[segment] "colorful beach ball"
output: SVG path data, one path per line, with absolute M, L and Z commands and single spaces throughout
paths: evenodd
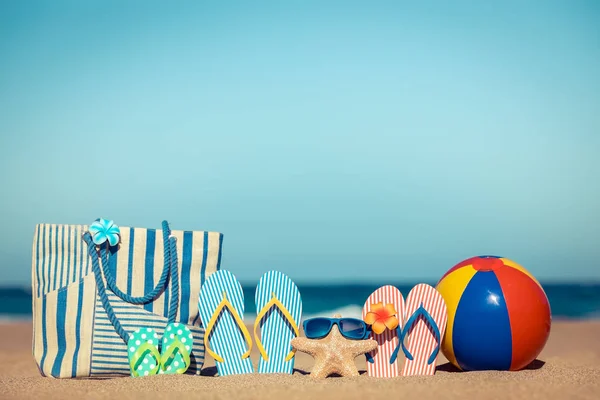
M 448 319 L 446 331 L 442 343 L 442 352 L 449 361 L 463 371 L 485 370 L 520 370 L 534 361 L 544 347 L 550 333 L 551 321 L 551 311 L 547 297 L 541 285 L 527 270 L 515 262 L 505 258 L 493 256 L 480 256 L 467 259 L 450 269 L 439 281 L 436 288 L 442 295 L 447 305 Z

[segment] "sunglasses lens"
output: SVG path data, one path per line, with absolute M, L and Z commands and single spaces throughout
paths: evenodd
M 331 328 L 331 321 L 326 318 L 314 318 L 305 321 L 304 327 L 305 331 L 305 336 L 310 339 L 314 339 L 321 338 L 327 335 Z
M 340 332 L 349 339 L 353 339 L 358 340 L 363 339 L 366 333 L 366 324 L 362 321 L 358 319 L 350 318 L 344 318 L 339 321 Z

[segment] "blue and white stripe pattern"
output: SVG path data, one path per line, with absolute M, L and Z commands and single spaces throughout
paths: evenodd
M 42 375 L 60 378 L 87 377 L 92 374 L 92 347 L 96 345 L 97 317 L 103 313 L 96 313 L 97 288 L 87 247 L 81 236 L 89 229 L 87 225 L 72 225 L 38 224 L 35 229 L 32 250 L 32 279 L 34 336 L 33 349 L 35 359 Z M 215 271 L 219 269 L 223 235 L 217 232 L 187 231 L 172 230 L 172 234 L 177 240 L 179 287 L 179 299 L 176 321 L 187 325 L 194 331 L 200 332 L 198 313 L 198 297 L 202 283 Z M 164 258 L 162 230 L 121 227 L 121 243 L 118 251 L 111 256 L 108 268 L 122 292 L 132 296 L 144 296 L 157 284 L 163 270 Z M 142 320 L 148 315 L 155 315 L 166 321 L 171 293 L 171 282 L 151 303 L 133 307 L 129 312 L 137 312 Z M 127 375 L 130 373 L 119 370 L 122 366 L 118 359 L 114 359 L 114 373 Z M 203 352 L 197 370 L 202 366 Z M 110 296 L 111 304 L 118 297 Z M 120 338 L 123 348 L 126 344 Z M 203 347 L 203 340 L 198 341 Z
M 286 362 L 286 358 L 292 349 L 290 342 L 296 335 L 291 325 L 279 310 L 277 306 L 272 306 L 260 322 L 260 339 L 269 358 L 267 362 L 260 356 L 258 367 L 258 373 L 285 373 L 289 374 L 293 372 L 295 357 Z M 273 293 L 290 313 L 297 327 L 299 327 L 302 313 L 302 302 L 299 290 L 293 281 L 286 275 L 278 271 L 269 271 L 261 277 L 256 289 L 255 298 L 257 315 L 272 298 Z
M 127 346 L 115 331 L 99 299 L 96 303 L 96 311 L 91 361 L 91 376 L 121 375 L 130 374 Z M 166 318 L 148 312 L 137 306 L 125 302 L 109 292 L 109 299 L 114 312 L 124 329 L 130 334 L 139 328 L 152 328 L 161 339 L 168 324 Z M 188 326 L 192 333 L 194 341 L 190 358 L 190 366 L 184 374 L 194 374 L 199 375 L 204 361 L 204 328 Z
M 220 313 L 209 336 L 209 346 L 211 350 L 222 358 L 224 362 L 215 361 L 218 372 L 220 376 L 251 373 L 254 371 L 250 357 L 242 359 L 242 355 L 248 350 L 245 340 L 236 322 L 228 309 L 223 309 Z M 202 324 L 205 328 L 223 299 L 223 293 L 242 320 L 244 313 L 244 299 L 242 287 L 233 274 L 225 269 L 214 273 L 207 279 L 202 287 L 199 298 L 199 307 Z
M 89 376 L 91 348 L 91 328 L 93 323 L 96 286 L 94 278 L 89 275 L 91 271 L 91 263 L 87 255 L 87 247 L 80 237 L 88 230 L 86 225 L 73 226 L 63 225 L 42 224 L 36 226 L 32 249 L 33 354 L 42 375 L 57 377 Z
M 80 237 L 88 230 L 88 225 L 78 226 L 44 224 L 36 227 L 34 238 L 33 255 L 34 295 L 38 297 L 67 286 L 80 280 L 91 272 L 91 263 L 87 254 L 87 247 Z

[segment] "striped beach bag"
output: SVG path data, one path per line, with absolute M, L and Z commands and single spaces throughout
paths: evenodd
M 168 223 L 163 221 L 162 230 L 119 227 L 119 241 L 105 246 L 95 245 L 87 225 L 38 224 L 35 229 L 32 252 L 33 336 L 33 354 L 42 375 L 60 378 L 93 377 L 131 375 L 127 343 L 137 329 L 150 328 L 161 337 L 169 323 L 185 324 L 193 336 L 189 365 L 186 374 L 199 374 L 204 362 L 204 333 L 198 313 L 198 295 L 205 279 L 220 268 L 222 233 L 215 232 L 170 230 Z

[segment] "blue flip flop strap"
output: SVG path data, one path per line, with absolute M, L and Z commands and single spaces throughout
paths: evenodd
M 432 329 L 438 344 L 430 356 L 428 360 L 428 364 L 431 364 L 436 358 L 438 354 L 440 348 L 441 338 L 438 326 L 435 322 L 432 317 L 423 306 L 423 303 L 421 303 L 420 307 L 415 311 L 406 323 L 400 341 L 402 349 L 407 359 L 413 360 L 413 356 L 404 345 L 404 338 L 408 336 L 408 332 L 416 321 L 419 316 L 422 316 L 430 325 Z
M 397 360 L 397 356 L 402 342 L 402 338 L 403 332 L 399 324 L 397 328 L 398 334 L 399 342 L 395 349 L 390 358 L 390 364 L 392 364 Z M 373 358 L 369 353 L 365 353 L 366 360 L 370 363 L 374 363 L 374 359 Z
M 404 332 L 399 324 L 397 328 L 398 334 L 399 343 L 398 344 L 394 350 L 391 356 L 390 360 L 390 364 L 392 364 L 396 361 L 399 350 L 403 341 L 403 336 Z
M 363 340 L 368 339 L 372 332 L 369 325 L 367 325 L 367 329 L 364 337 Z M 365 353 L 366 361 L 370 363 L 374 363 L 374 359 L 373 358 L 369 353 Z

